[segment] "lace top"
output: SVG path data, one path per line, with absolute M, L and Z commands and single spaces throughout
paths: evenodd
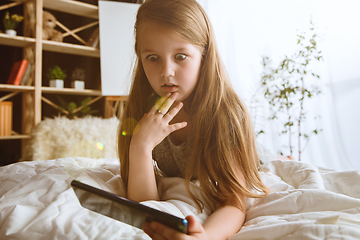
M 168 177 L 180 177 L 184 178 L 185 174 L 186 164 L 189 160 L 191 152 L 192 144 L 192 138 L 188 137 L 182 144 L 178 145 L 174 145 L 168 135 L 159 145 L 155 147 L 152 154 L 158 168 Z M 261 165 L 268 163 L 270 161 L 275 159 L 271 152 L 264 146 L 258 142 L 256 142 L 257 151 L 260 161 Z
M 156 162 L 160 170 L 168 177 L 184 177 L 185 175 L 186 164 L 190 158 L 191 150 L 191 137 L 187 137 L 185 141 L 179 145 L 174 145 L 168 135 L 160 144 L 155 147 L 152 154 L 153 158 Z

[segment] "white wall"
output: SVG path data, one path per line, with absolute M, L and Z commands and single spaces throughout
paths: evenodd
M 199 0 L 209 15 L 214 27 L 220 51 L 226 65 L 234 87 L 239 95 L 246 101 L 259 82 L 262 70 L 261 61 L 261 55 L 267 55 L 276 61 L 281 59 L 285 54 L 290 55 L 296 50 L 296 33 L 298 29 L 305 29 L 311 18 L 317 27 L 323 30 L 323 41 L 319 43 L 319 47 L 323 52 L 325 62 L 315 70 L 321 75 L 321 86 L 323 94 L 319 97 L 309 106 L 309 110 L 321 114 L 321 119 L 316 123 L 309 123 L 308 125 L 318 124 L 324 131 L 313 138 L 303 154 L 302 161 L 328 168 L 345 170 L 360 169 L 360 160 L 357 153 L 360 144 L 357 139 L 360 134 L 360 128 L 357 126 L 360 122 L 360 16 L 358 12 L 360 8 L 360 1 L 356 0 L 333 1 L 307 0 L 255 0 L 251 1 L 239 0 L 229 0 L 225 2 L 218 0 Z M 277 136 L 275 122 L 268 122 L 262 126 L 266 129 L 266 134 L 260 135 L 258 140 L 275 153 L 279 150 L 286 141 Z M 264 116 L 267 108 L 264 102 Z
M 134 27 L 137 10 L 139 6 L 138 4 L 125 3 L 120 2 L 100 0 L 99 3 L 99 27 L 101 58 L 101 69 L 102 95 L 113 96 L 121 96 L 128 95 L 129 93 L 131 83 L 132 71 L 136 57 L 134 49 Z

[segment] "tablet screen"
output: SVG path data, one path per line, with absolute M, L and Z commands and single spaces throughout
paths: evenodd
M 173 228 L 183 233 L 187 233 L 187 220 L 175 216 L 141 204 L 119 196 L 115 194 L 108 192 L 74 180 L 71 184 L 79 201 L 82 206 L 88 209 L 138 228 L 142 229 L 143 223 L 146 221 L 150 222 L 152 221 L 156 221 Z

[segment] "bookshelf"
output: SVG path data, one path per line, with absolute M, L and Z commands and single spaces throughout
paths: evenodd
M 0 84 L 0 101 L 10 100 L 15 96 L 20 94 L 22 98 L 21 114 L 22 118 L 21 134 L 13 131 L 11 136 L 0 136 L 0 141 L 7 140 L 22 139 L 22 149 L 26 144 L 26 140 L 29 139 L 31 131 L 42 119 L 42 103 L 50 104 L 54 104 L 43 95 L 65 95 L 94 96 L 96 101 L 102 98 L 100 89 L 88 89 L 80 90 L 69 88 L 58 89 L 49 87 L 44 85 L 43 76 L 43 60 L 45 52 L 58 53 L 70 58 L 74 55 L 84 57 L 100 59 L 100 50 L 95 47 L 85 45 L 83 40 L 76 43 L 69 43 L 65 40 L 74 36 L 79 39 L 77 33 L 83 30 L 91 27 L 98 26 L 98 6 L 96 5 L 75 0 L 37 0 L 33 1 L 29 0 L 8 0 L 0 2 L 0 9 L 1 17 L 8 9 L 11 13 L 11 8 L 22 4 L 24 9 L 23 33 L 24 36 L 10 36 L 4 33 L 0 33 L 0 45 L 5 46 L 19 48 L 23 50 L 23 58 L 28 59 L 33 65 L 32 75 L 32 86 L 17 86 L 5 84 Z M 58 42 L 42 39 L 42 27 L 43 21 L 42 14 L 44 10 L 51 10 L 88 19 L 92 22 L 71 31 L 58 21 L 58 26 L 63 26 L 62 31 L 64 38 L 63 42 Z

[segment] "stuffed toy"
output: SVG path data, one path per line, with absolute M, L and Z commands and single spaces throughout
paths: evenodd
M 43 11 L 43 26 L 42 39 L 45 40 L 50 40 L 55 41 L 62 42 L 63 38 L 62 33 L 59 31 L 55 29 L 56 25 L 56 21 L 57 21 L 54 15 L 47 11 Z

